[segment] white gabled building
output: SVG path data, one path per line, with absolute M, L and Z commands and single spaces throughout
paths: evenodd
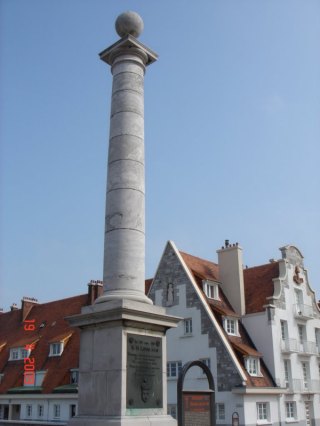
M 159 305 L 166 306 L 169 314 L 184 317 L 177 329 L 171 330 L 167 333 L 168 363 L 167 368 L 169 409 L 174 416 L 177 409 L 176 385 L 179 371 L 186 362 L 201 359 L 210 367 L 214 377 L 216 394 L 216 413 L 217 425 L 230 425 L 233 412 L 239 413 L 241 426 L 265 424 L 280 425 L 293 423 L 300 425 L 320 425 L 319 398 L 320 394 L 319 379 L 320 317 L 314 294 L 309 286 L 306 272 L 303 267 L 301 252 L 291 246 L 281 248 L 283 259 L 256 267 L 243 269 L 241 246 L 227 242 L 218 253 L 218 264 L 186 254 L 178 250 L 171 241 L 167 244 L 148 295 Z M 207 386 L 206 377 L 199 368 L 195 367 L 189 371 L 185 381 L 185 388 L 200 390 Z
M 320 313 L 314 292 L 309 285 L 307 272 L 304 268 L 303 257 L 300 251 L 294 246 L 285 246 L 280 249 L 282 253 L 282 259 L 276 262 L 279 266 L 279 276 L 275 278 L 270 286 L 270 292 L 263 308 L 244 317 L 243 322 L 259 350 L 265 354 L 264 359 L 277 384 L 285 389 L 279 400 L 279 413 L 283 422 L 291 420 L 303 425 L 320 425 Z

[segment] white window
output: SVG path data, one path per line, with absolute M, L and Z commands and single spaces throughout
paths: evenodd
M 284 360 L 284 365 L 285 383 L 285 387 L 289 387 L 291 382 L 291 365 L 290 360 Z
M 303 381 L 303 388 L 304 390 L 308 390 L 309 386 L 309 380 L 310 374 L 309 363 L 307 362 L 302 362 Z
M 290 401 L 286 402 L 286 419 L 289 420 L 295 420 L 296 418 L 296 403 L 293 401 Z
M 28 357 L 31 351 L 26 349 L 23 347 L 19 347 L 15 348 L 11 348 L 10 350 L 9 361 L 20 360 L 24 359 Z
M 192 318 L 189 318 L 184 320 L 184 334 L 187 335 L 191 335 L 192 333 Z
M 221 403 L 217 403 L 216 406 L 216 413 L 217 413 L 216 415 L 218 420 L 225 420 L 225 404 Z
M 258 403 L 257 404 L 257 419 L 259 423 L 266 423 L 269 419 L 269 408 L 268 403 L 264 402 L 260 402 Z
M 303 294 L 301 290 L 295 289 L 295 299 L 296 303 L 298 306 L 302 306 L 303 304 Z
M 304 345 L 303 344 L 306 339 L 305 336 L 305 326 L 299 324 L 298 327 L 299 340 L 300 344 Z
M 246 367 L 246 368 L 248 372 L 251 376 L 259 376 L 260 374 L 260 362 L 259 358 L 255 357 L 248 357 L 245 359 Z
M 38 406 L 38 416 L 39 418 L 43 417 L 44 413 L 44 406 L 40 404 Z
M 47 371 L 37 371 L 35 374 L 35 383 L 34 385 L 39 387 L 42 386 L 43 381 Z
M 204 292 L 208 298 L 219 300 L 219 291 L 218 284 L 216 283 L 211 282 L 207 281 L 203 281 L 203 288 Z
M 26 406 L 26 417 L 31 418 L 32 416 L 32 405 L 28 404 Z
M 320 329 L 318 328 L 316 328 L 315 331 L 315 337 L 317 349 L 317 350 L 320 355 Z
M 231 318 L 224 318 L 224 327 L 226 332 L 230 335 L 238 335 L 238 323 L 237 319 Z
M 280 321 L 281 327 L 281 337 L 283 341 L 287 340 L 288 336 L 288 328 L 287 321 Z
M 53 408 L 54 410 L 53 409 L 54 413 L 54 418 L 60 418 L 60 404 L 54 404 Z
M 11 349 L 10 350 L 10 355 L 9 360 L 18 360 L 19 358 L 19 348 L 13 348 Z
M 76 384 L 78 383 L 79 373 L 78 369 L 72 369 L 71 372 L 70 376 L 71 382 L 71 384 Z
M 182 368 L 182 362 L 180 361 L 174 361 L 172 362 L 168 362 L 167 365 L 167 377 L 170 378 L 177 378 Z
M 62 354 L 63 350 L 63 343 L 61 342 L 58 342 L 50 344 L 50 351 L 49 356 L 60 356 Z

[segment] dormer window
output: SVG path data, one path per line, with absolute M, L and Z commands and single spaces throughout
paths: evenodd
M 212 299 L 219 300 L 219 287 L 217 283 L 209 281 L 203 281 L 203 290 L 207 297 Z
M 71 384 L 78 384 L 79 372 L 79 370 L 77 369 L 71 369 L 70 372 L 70 380 Z
M 235 318 L 230 318 L 226 317 L 223 321 L 224 321 L 224 328 L 227 333 L 227 334 L 237 336 L 239 335 L 238 328 L 238 320 Z
M 63 342 L 55 342 L 50 344 L 50 349 L 49 356 L 60 356 L 62 354 L 64 346 Z
M 15 348 L 11 348 L 10 350 L 9 361 L 24 360 L 22 359 L 28 358 L 29 355 L 31 351 L 26 349 L 23 347 L 17 347 Z
M 250 357 L 245 358 L 245 363 L 247 372 L 252 376 L 259 376 L 261 375 L 260 370 L 260 359 L 257 357 L 250 356 Z

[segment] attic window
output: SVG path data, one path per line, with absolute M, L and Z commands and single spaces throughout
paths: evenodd
M 78 384 L 79 372 L 79 370 L 77 369 L 71 369 L 70 372 L 70 380 L 71 384 Z
M 238 326 L 238 320 L 234 318 L 229 318 L 227 317 L 223 319 L 224 324 L 224 328 L 227 333 L 227 334 L 237 336 L 239 335 Z
M 50 349 L 49 356 L 60 356 L 62 354 L 64 347 L 64 346 L 63 342 L 55 342 L 50 344 Z
M 10 350 L 9 361 L 13 361 L 20 360 L 24 359 L 28 357 L 31 351 L 26 349 L 23 347 L 17 347 L 15 348 L 11 348 Z
M 245 358 L 245 364 L 247 372 L 252 376 L 259 376 L 261 375 L 260 368 L 260 359 L 257 357 L 250 356 L 250 357 Z
M 218 284 L 210 281 L 203 281 L 203 290 L 207 297 L 212 299 L 219 300 L 219 288 Z

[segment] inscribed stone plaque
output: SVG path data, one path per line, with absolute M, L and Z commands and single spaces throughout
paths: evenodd
M 211 426 L 210 403 L 210 394 L 206 393 L 193 393 L 189 392 L 183 394 L 184 408 L 184 426 Z
M 127 408 L 163 408 L 162 391 L 163 387 L 162 380 L 162 339 L 158 337 L 145 336 L 143 335 L 127 334 Z

